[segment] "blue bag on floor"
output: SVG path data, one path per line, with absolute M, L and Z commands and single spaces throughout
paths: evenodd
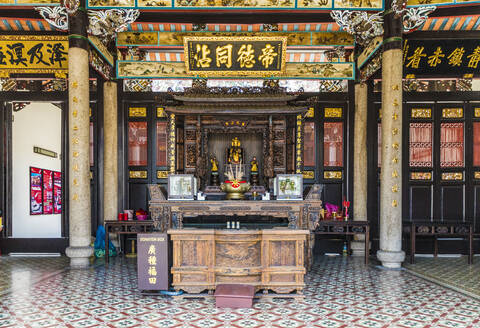
M 94 253 L 95 257 L 99 258 L 105 256 L 105 242 L 106 234 L 105 230 L 103 226 L 99 226 L 96 233 L 96 238 L 94 244 Z M 109 256 L 115 256 L 117 255 L 116 250 L 112 242 L 110 240 L 109 243 Z

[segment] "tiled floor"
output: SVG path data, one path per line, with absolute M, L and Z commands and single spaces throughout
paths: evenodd
M 108 267 L 98 265 L 83 271 L 67 270 L 37 282 L 24 282 L 22 288 L 11 288 L 8 293 L 0 297 L 0 327 L 205 327 L 359 327 L 480 327 L 480 302 L 412 275 L 405 271 L 382 271 L 373 266 L 365 267 L 361 259 L 339 257 L 335 258 L 322 257 L 318 259 L 314 269 L 306 277 L 306 298 L 301 301 L 286 299 L 262 299 L 255 302 L 253 309 L 216 309 L 212 299 L 175 300 L 154 296 L 142 296 L 136 288 L 136 272 L 134 260 L 116 260 Z M 0 264 L 0 276 L 4 273 L 2 257 Z
M 0 296 L 11 291 L 12 288 L 22 288 L 26 285 L 30 285 L 66 269 L 69 263 L 67 257 L 45 257 L 33 258 L 27 257 L 23 258 L 19 258 L 4 256 L 0 256 Z
M 469 265 L 466 256 L 454 258 L 432 258 L 416 257 L 415 264 L 404 263 L 404 266 L 409 270 L 425 278 L 448 286 L 452 288 L 464 291 L 479 299 L 480 299 L 480 258 L 476 257 L 475 256 L 473 265 Z

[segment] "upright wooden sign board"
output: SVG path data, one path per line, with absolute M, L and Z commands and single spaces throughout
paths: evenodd
M 169 272 L 168 263 L 168 235 L 165 233 L 149 233 L 145 234 L 137 234 L 137 255 L 138 277 L 138 288 L 141 290 L 168 290 L 168 276 Z

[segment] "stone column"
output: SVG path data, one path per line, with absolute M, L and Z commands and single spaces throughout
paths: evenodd
M 355 107 L 354 130 L 354 155 L 353 184 L 353 219 L 357 221 L 367 221 L 367 145 L 366 141 L 367 137 L 367 125 L 368 89 L 366 83 L 355 83 Z M 351 242 L 352 256 L 364 256 L 365 252 L 364 240 L 365 236 L 362 234 L 355 235 L 355 240 Z
M 117 83 L 115 82 L 109 81 L 104 83 L 104 164 L 103 168 L 104 178 L 103 194 L 104 210 L 104 220 L 115 220 L 118 212 L 118 151 L 117 147 L 118 145 L 117 114 L 118 110 L 117 105 Z
M 393 13 L 388 11 L 384 18 L 384 49 L 382 61 L 382 109 L 381 113 L 382 135 L 382 164 L 380 178 L 380 248 L 376 254 L 384 267 L 391 268 L 399 268 L 406 257 L 402 249 L 402 120 L 402 68 L 403 64 L 402 51 L 402 23 L 401 18 L 395 18 Z
M 69 246 L 65 251 L 70 260 L 71 268 L 84 268 L 89 266 L 89 257 L 94 253 L 91 245 L 91 207 L 90 184 L 89 143 L 89 73 L 88 44 L 86 36 L 87 16 L 85 10 L 78 10 L 76 14 L 69 17 L 69 41 L 68 60 L 69 64 L 68 87 L 69 109 L 69 184 L 68 188 L 69 200 Z M 81 0 L 79 9 L 85 9 L 85 0 Z

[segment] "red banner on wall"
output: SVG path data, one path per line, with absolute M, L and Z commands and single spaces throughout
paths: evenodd
M 53 214 L 62 214 L 62 173 L 60 172 L 32 167 L 30 167 L 30 215 Z
M 62 179 L 62 173 L 60 172 L 53 172 L 54 186 L 53 192 L 54 200 L 54 205 L 53 210 L 54 214 L 61 214 L 62 212 L 62 182 L 61 177 Z
M 42 188 L 42 169 L 37 168 L 33 167 L 30 167 L 30 215 L 36 215 L 43 214 Z
M 44 169 L 43 172 L 43 214 L 53 214 L 53 180 L 52 171 Z

